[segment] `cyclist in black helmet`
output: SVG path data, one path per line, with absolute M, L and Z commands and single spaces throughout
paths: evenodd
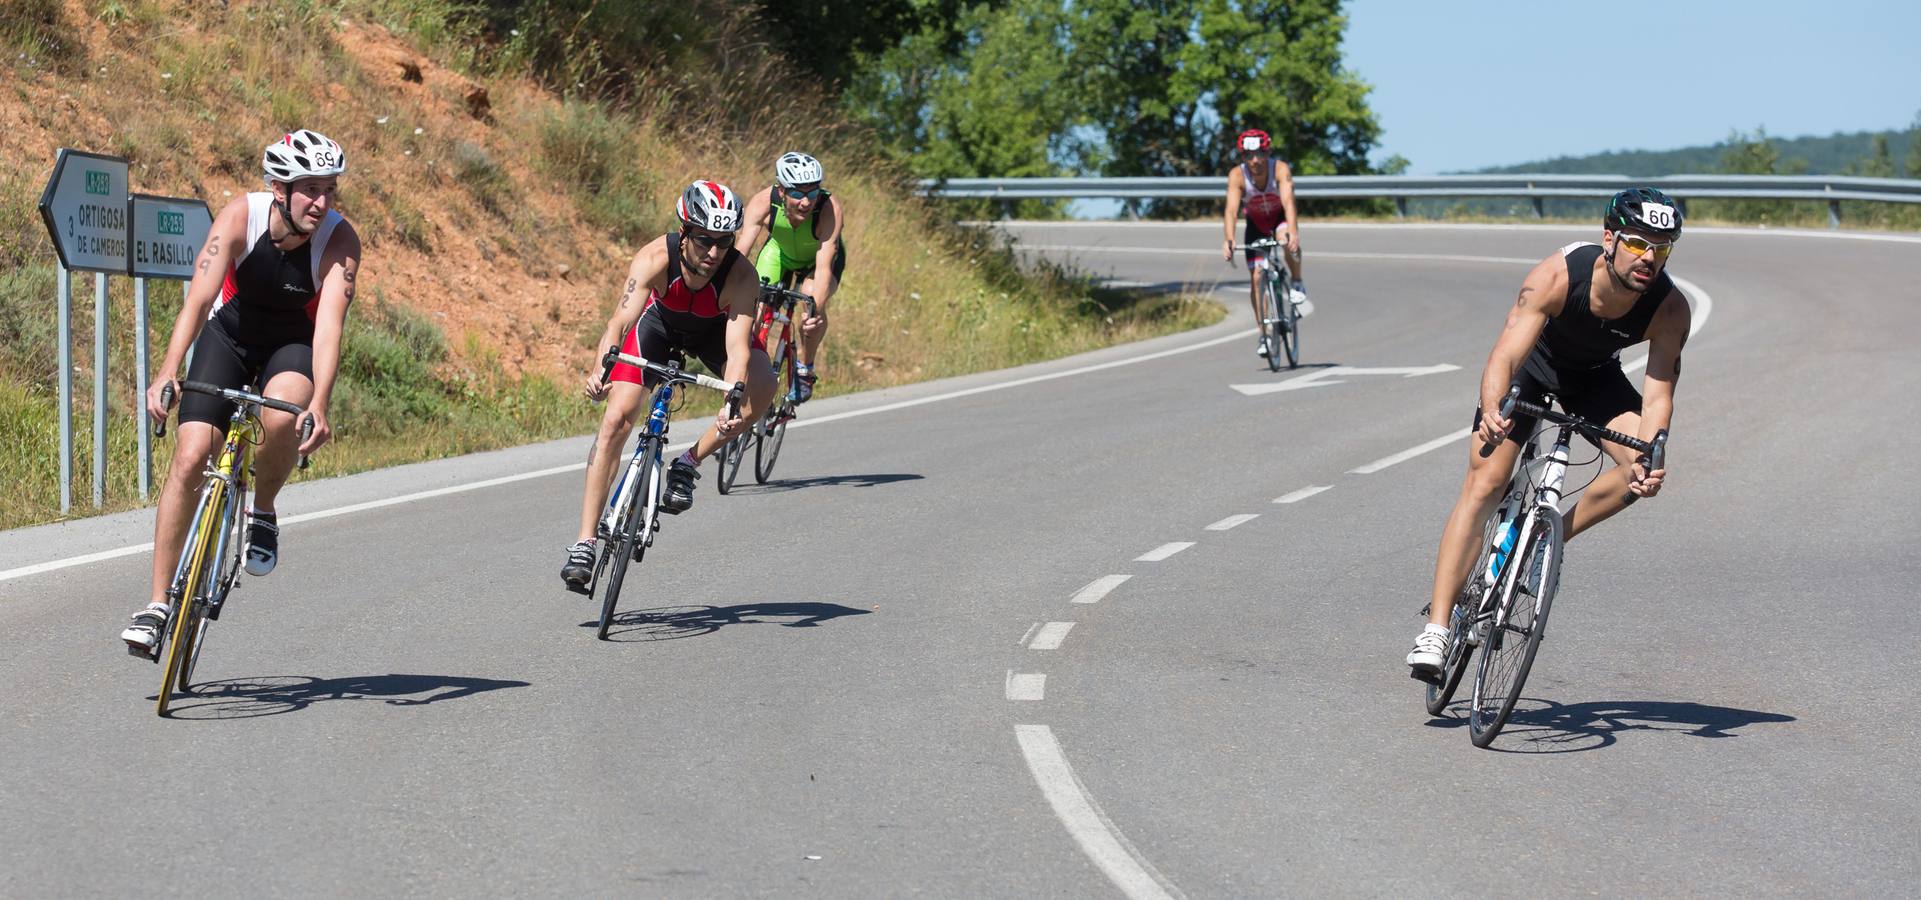
M 1449 634 L 1446 623 L 1475 558 L 1483 523 L 1498 502 L 1524 442 L 1534 433 L 1533 417 L 1502 418 L 1498 409 L 1511 384 L 1521 385 L 1521 399 L 1537 402 L 1551 392 L 1567 412 L 1646 440 L 1668 426 L 1691 316 L 1689 302 L 1666 273 L 1665 264 L 1683 231 L 1680 205 L 1657 189 L 1635 188 L 1616 193 L 1604 211 L 1602 243 L 1571 243 L 1535 266 L 1526 278 L 1484 370 L 1464 484 L 1441 536 L 1428 623 L 1405 660 L 1416 678 L 1437 679 Z M 1601 448 L 1618 464 L 1599 477 L 1563 517 L 1569 539 L 1627 506 L 1626 496 L 1649 497 L 1659 493 L 1665 470 L 1648 471 L 1629 449 L 1608 442 Z M 1629 383 L 1618 358 L 1621 350 L 1644 341 L 1650 344 L 1642 394 Z M 1482 444 L 1499 442 L 1489 457 L 1480 456 Z

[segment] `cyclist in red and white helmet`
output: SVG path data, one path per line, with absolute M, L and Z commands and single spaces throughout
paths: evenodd
M 747 427 L 770 404 L 775 387 L 771 363 L 753 328 L 759 285 L 754 270 L 734 247 L 743 221 L 741 202 L 730 188 L 715 181 L 699 180 L 686 187 L 676 205 L 680 230 L 652 240 L 635 254 L 613 312 L 595 349 L 584 384 L 587 397 L 608 402 L 588 463 L 579 532 L 560 573 L 568 589 L 586 593 L 595 559 L 596 528 L 631 428 L 643 411 L 657 376 L 621 363 L 603 381 L 601 352 L 618 343 L 626 353 L 662 363 L 672 355 L 692 355 L 726 382 L 746 383 L 746 395 L 737 416 L 729 418 L 725 406 L 693 446 L 668 466 L 668 487 L 661 509 L 676 514 L 691 507 L 699 462 Z
M 305 407 L 315 427 L 303 443 L 294 416 L 274 410 L 261 410 L 264 437 L 255 454 L 245 567 L 250 575 L 266 575 L 279 559 L 276 499 L 299 455 L 310 454 L 331 439 L 328 412 L 338 370 L 345 317 L 354 296 L 362 249 L 356 230 L 334 209 L 338 178 L 346 171 L 346 156 L 337 142 L 304 128 L 287 134 L 264 149 L 261 168 L 267 189 L 232 200 L 220 212 L 212 224 L 145 403 L 156 420 L 168 415 L 162 397 L 192 349 L 187 379 L 238 389 L 257 386 L 261 394 Z M 181 407 L 170 473 L 162 485 L 156 518 L 150 604 L 121 635 L 134 655 L 149 656 L 171 612 L 165 595 L 194 509 L 194 495 L 205 462 L 221 440 L 232 405 L 205 394 L 174 392 Z
M 1247 218 L 1242 244 L 1258 239 L 1275 238 L 1284 245 L 1284 254 L 1292 279 L 1288 295 L 1302 316 L 1312 313 L 1313 306 L 1305 295 L 1292 173 L 1287 163 L 1273 157 L 1271 139 L 1265 131 L 1250 128 L 1237 136 L 1235 150 L 1241 161 L 1228 172 L 1224 224 L 1223 258 L 1231 261 L 1235 244 L 1234 225 L 1244 208 Z M 1258 265 L 1265 253 L 1252 250 L 1245 252 L 1250 275 L 1250 303 L 1259 329 L 1268 312 L 1261 309 Z M 1270 348 L 1264 330 L 1257 353 L 1264 357 L 1281 349 Z

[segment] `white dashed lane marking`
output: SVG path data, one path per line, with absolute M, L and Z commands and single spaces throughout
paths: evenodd
M 1240 514 L 1238 515 L 1230 516 L 1207 526 L 1204 530 L 1211 531 L 1225 531 L 1252 520 L 1258 518 L 1258 514 Z
M 1277 498 L 1273 502 L 1277 504 L 1291 504 L 1308 498 L 1331 489 L 1332 485 L 1327 486 L 1312 486 L 1295 491 Z
M 1045 681 L 1046 675 L 1042 673 L 1016 673 L 1011 671 L 1007 672 L 1005 683 L 1005 696 L 1008 701 L 1039 701 L 1044 699 Z
M 1029 645 L 1029 649 L 1036 650 L 1051 650 L 1058 649 L 1075 623 L 1071 622 L 1056 622 L 1047 623 L 1041 627 Z
M 1195 542 L 1180 542 L 1176 541 L 1165 544 L 1136 558 L 1135 561 L 1146 562 L 1156 562 L 1164 560 L 1194 545 Z
M 1132 576 L 1125 574 L 1114 574 L 1102 576 L 1079 591 L 1071 598 L 1071 602 L 1085 604 L 1096 603 L 1121 584 L 1128 580 Z

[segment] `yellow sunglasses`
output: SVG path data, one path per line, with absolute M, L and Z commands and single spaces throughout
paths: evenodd
M 1675 242 L 1654 242 L 1637 235 L 1627 234 L 1617 234 L 1617 244 L 1637 258 L 1652 253 L 1655 260 L 1666 260 L 1674 250 Z

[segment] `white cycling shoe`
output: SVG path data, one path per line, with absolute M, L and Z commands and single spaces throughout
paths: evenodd
M 1406 657 L 1411 676 L 1425 680 L 1438 680 L 1447 649 L 1449 630 L 1442 626 L 1429 623 L 1417 637 L 1413 649 Z
M 170 616 L 170 608 L 164 603 L 153 603 L 132 615 L 132 623 L 121 634 L 122 641 L 126 642 L 128 654 L 151 659 L 159 640 L 160 632 L 165 628 Z

